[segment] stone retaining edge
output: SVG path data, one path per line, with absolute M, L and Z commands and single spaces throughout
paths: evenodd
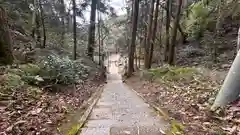
M 89 104 L 90 104 L 86 110 L 85 110 L 83 115 L 81 116 L 77 125 L 72 125 L 72 128 L 69 130 L 68 131 L 65 135 L 76 135 L 80 133 L 81 133 L 81 129 L 84 125 L 87 120 L 87 119 L 92 111 L 93 108 L 101 96 L 102 93 L 104 89 L 104 86 L 100 88 L 101 89 L 94 93 L 93 94 L 88 100 L 84 102 L 82 106 L 79 108 L 83 108 L 85 107 Z
M 163 117 L 167 120 L 170 120 L 171 119 L 168 115 L 167 113 L 166 113 L 160 108 L 153 104 L 148 102 L 143 96 L 136 91 L 126 84 L 126 86 L 130 89 L 138 96 L 146 103 L 152 108 L 160 113 L 161 116 L 165 116 Z

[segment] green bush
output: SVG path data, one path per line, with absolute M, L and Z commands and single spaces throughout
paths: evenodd
M 10 73 L 8 73 L 4 75 L 4 79 L 3 82 L 4 80 L 3 85 L 2 83 L 4 89 L 14 89 L 19 88 L 24 85 L 24 81 L 20 78 L 22 77 L 16 74 Z
M 21 70 L 26 74 L 24 75 L 30 76 L 34 76 L 39 75 L 41 69 L 40 68 L 38 65 L 29 63 L 30 64 L 24 64 L 19 66 L 19 69 Z
M 25 74 L 24 71 L 20 70 L 22 69 L 16 68 L 10 68 L 6 70 L 8 71 L 6 72 L 13 74 L 15 74 L 21 76 Z
M 56 56 L 50 55 L 51 56 L 47 56 L 47 58 L 41 62 L 40 67 L 41 67 L 41 71 L 40 76 L 44 77 L 42 78 L 47 78 L 51 81 L 55 83 L 64 84 L 70 84 L 75 83 L 76 80 L 82 80 L 87 78 L 88 74 L 85 67 L 81 63 L 77 63 L 74 61 L 73 61 L 67 57 L 61 58 Z
M 14 68 L 10 68 L 6 70 L 6 74 L 4 76 L 4 82 L 0 85 L 9 88 L 16 88 L 23 85 L 24 84 L 34 85 L 51 84 L 72 84 L 76 82 L 76 81 L 83 80 L 87 79 L 89 73 L 89 70 L 93 68 L 84 65 L 81 61 L 74 61 L 70 59 L 67 57 L 61 58 L 55 55 L 52 55 L 48 56 L 36 65 L 37 64 L 24 64 Z
M 206 30 L 208 23 L 211 19 L 209 16 L 210 8 L 207 6 L 201 1 L 196 3 L 195 3 L 190 6 L 189 8 L 189 12 L 188 16 L 185 21 L 186 32 L 187 32 L 189 37 L 194 39 L 198 39 L 203 36 L 205 30 Z

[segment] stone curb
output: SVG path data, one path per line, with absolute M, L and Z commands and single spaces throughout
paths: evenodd
M 166 113 L 161 109 L 155 105 L 151 103 L 150 103 L 140 94 L 136 91 L 126 84 L 124 84 L 138 96 L 146 103 L 150 106 L 149 107 L 155 110 L 160 113 L 160 115 L 164 117 L 165 120 L 170 120 L 171 118 L 166 114 L 168 113 Z
M 128 83 L 124 83 L 125 86 L 127 87 L 138 96 L 152 109 L 159 113 L 158 116 L 161 115 L 159 116 L 163 116 L 164 120 L 169 124 L 171 123 L 171 118 L 166 114 L 168 113 L 166 113 L 161 109 L 155 105 L 150 103 L 139 93 L 133 89 L 128 85 L 126 84 Z M 168 131 L 168 129 L 169 125 L 166 126 L 166 131 L 160 131 L 164 134 L 167 134 L 164 132 Z
M 80 133 L 81 133 L 81 128 L 83 127 L 93 108 L 101 96 L 102 91 L 103 93 L 104 87 L 104 86 L 100 88 L 101 89 L 94 93 L 93 94 L 88 100 L 84 102 L 80 108 L 84 108 L 87 107 L 87 108 L 84 112 L 84 113 L 80 118 L 77 124 L 76 123 L 71 126 L 71 130 L 70 128 L 64 135 L 76 135 Z

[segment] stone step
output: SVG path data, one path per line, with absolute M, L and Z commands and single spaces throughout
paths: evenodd
M 98 120 L 88 120 L 84 126 L 84 127 L 89 128 L 107 128 L 112 126 L 117 123 L 116 122 L 115 120 L 107 119 L 100 119 Z
M 80 134 L 78 135 L 110 135 L 110 128 L 82 128 Z
M 113 118 L 111 108 L 94 108 L 92 111 L 92 112 L 89 118 L 87 119 L 90 120 L 95 120 L 108 119 L 112 119 Z
M 83 128 L 81 129 L 81 133 L 78 135 L 162 135 L 166 134 L 160 129 L 156 127 L 140 126 L 142 127 L 119 127 L 103 128 Z

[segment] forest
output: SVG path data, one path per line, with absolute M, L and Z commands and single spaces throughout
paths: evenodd
M 133 89 L 158 111 L 169 123 L 169 135 L 193 135 L 240 135 L 240 87 L 239 80 L 240 56 L 238 51 L 240 47 L 240 0 L 235 0 L 116 0 L 124 3 L 121 11 L 115 8 L 111 1 L 115 0 L 0 0 L 0 134 L 6 135 L 24 134 L 31 135 L 76 134 L 80 127 L 79 122 L 75 117 L 83 115 L 92 100 L 100 95 L 106 83 L 110 56 L 114 53 L 121 56 L 118 63 L 124 84 Z

